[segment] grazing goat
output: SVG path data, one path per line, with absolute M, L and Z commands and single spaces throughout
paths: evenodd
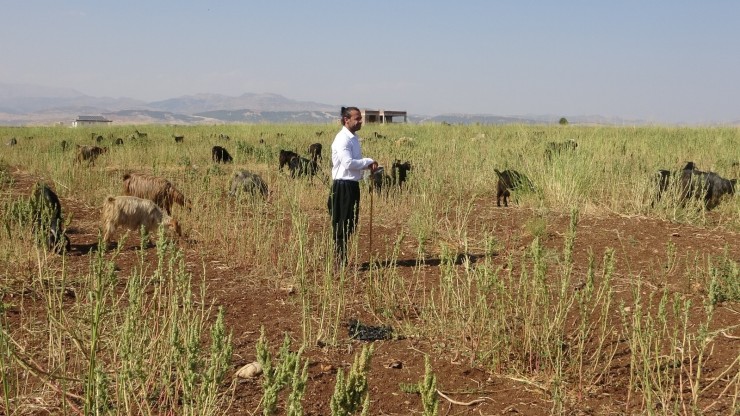
M 43 240 L 46 247 L 51 249 L 56 253 L 61 254 L 65 251 L 69 252 L 71 247 L 70 241 L 63 229 L 63 224 L 61 204 L 57 195 L 45 184 L 41 183 L 37 183 L 34 187 L 30 205 L 33 218 L 33 224 L 34 230 Z
M 291 177 L 309 176 L 313 176 L 317 173 L 318 169 L 318 165 L 316 161 L 307 159 L 296 155 L 292 157 L 288 163 L 289 168 L 291 173 Z
M 525 175 L 513 170 L 505 170 L 502 172 L 494 168 L 494 171 L 498 177 L 497 188 L 497 206 L 500 207 L 501 199 L 503 196 L 504 206 L 508 208 L 508 199 L 511 191 L 524 188 L 532 189 L 533 187 L 532 183 Z
M 379 194 L 384 188 L 388 188 L 384 185 L 390 185 L 391 180 L 389 176 L 385 174 L 385 168 L 382 166 L 378 166 L 375 171 L 370 173 L 369 179 L 371 183 L 371 190 Z
M 308 148 L 308 152 L 311 157 L 312 160 L 317 161 L 322 158 L 322 144 L 320 143 L 312 143 Z
M 173 134 L 174 141 L 177 143 L 181 143 L 184 142 L 184 135 L 175 135 Z
M 565 152 L 575 151 L 578 145 L 577 142 L 572 139 L 564 142 L 548 142 L 545 151 L 545 157 L 549 162 L 555 154 L 555 156 Z
M 104 138 L 102 135 L 98 135 L 95 139 L 96 143 L 100 144 L 101 143 L 103 142 Z
M 173 185 L 166 179 L 160 177 L 144 174 L 130 173 L 123 176 L 123 194 L 127 196 L 135 196 L 141 198 L 148 199 L 154 202 L 160 207 L 169 215 L 171 215 L 171 206 L 175 203 L 190 210 L 191 206 L 190 201 L 186 200 L 183 194 Z
M 176 220 L 171 217 L 156 205 L 153 201 L 132 196 L 108 196 L 103 204 L 102 213 L 102 221 L 104 233 L 103 238 L 103 242 L 107 244 L 110 240 L 110 238 L 117 228 L 122 227 L 133 231 L 137 231 L 143 226 L 147 233 L 151 234 L 157 230 L 160 224 L 163 224 L 180 236 L 182 235 L 180 226 Z
M 672 172 L 668 170 L 658 170 L 656 174 L 655 180 L 657 183 L 657 188 L 655 196 L 650 206 L 654 206 L 655 203 L 661 200 L 663 194 L 668 190 L 671 180 L 671 176 L 676 176 L 683 177 L 683 172 L 687 171 L 689 172 L 697 169 L 693 161 L 689 161 L 680 172 Z
M 213 146 L 211 151 L 212 155 L 212 158 L 215 163 L 229 163 L 233 162 L 233 158 L 226 149 L 220 146 Z
M 295 152 L 287 150 L 280 150 L 279 155 L 279 171 L 283 171 L 282 170 L 284 166 L 289 164 L 290 160 L 294 157 L 298 157 L 299 155 Z
M 124 143 L 122 138 L 117 138 L 115 141 L 115 145 L 123 145 Z
M 77 145 L 77 150 L 76 159 L 77 163 L 84 161 L 94 165 L 94 163 L 98 156 L 107 152 L 109 148 L 105 147 L 89 146 L 85 146 Z
M 403 186 L 407 179 L 408 172 L 412 170 L 412 164 L 408 161 L 402 163 L 398 159 L 393 162 L 391 170 L 391 178 L 392 184 L 398 186 L 399 188 Z
M 726 179 L 713 172 L 704 172 L 699 170 L 694 163 L 689 161 L 680 172 L 672 172 L 668 170 L 659 170 L 656 175 L 658 186 L 655 197 L 651 205 L 660 200 L 662 196 L 669 188 L 672 176 L 678 181 L 678 198 L 681 204 L 685 204 L 687 200 L 692 198 L 702 200 L 704 205 L 707 210 L 711 210 L 719 204 L 724 195 L 734 195 L 737 179 Z
M 14 137 L 7 142 L 6 143 L 7 146 L 12 146 L 17 145 L 17 139 Z
M 697 169 L 688 169 L 684 168 L 681 173 L 680 180 L 681 191 L 680 196 L 682 203 L 691 198 L 703 200 L 704 205 L 707 210 L 711 210 L 718 205 L 724 195 L 734 195 L 737 179 L 726 179 L 713 172 L 704 172 Z
M 228 195 L 237 197 L 241 194 L 248 194 L 255 195 L 259 193 L 265 198 L 268 194 L 268 187 L 262 178 L 257 174 L 244 170 L 240 170 L 233 173 L 229 194 Z
M 383 167 L 379 167 L 376 171 L 371 174 L 371 179 L 373 183 L 373 188 L 376 193 L 380 193 L 383 189 L 387 190 L 391 187 L 396 187 L 401 189 L 406 181 L 408 176 L 408 172 L 413 169 L 410 161 L 402 162 L 397 159 L 392 163 L 390 176 L 385 175 L 385 170 Z

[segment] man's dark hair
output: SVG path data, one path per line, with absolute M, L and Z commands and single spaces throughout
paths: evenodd
M 346 118 L 344 117 L 348 118 L 351 116 L 351 112 L 354 111 L 360 112 L 359 108 L 355 107 L 341 107 L 341 117 Z

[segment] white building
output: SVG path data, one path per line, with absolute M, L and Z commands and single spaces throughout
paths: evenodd
M 113 120 L 109 120 L 102 116 L 78 116 L 76 120 L 72 124 L 73 127 L 95 125 L 104 125 L 106 126 L 111 124 Z

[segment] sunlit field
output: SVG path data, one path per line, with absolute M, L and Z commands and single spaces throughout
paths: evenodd
M 680 191 L 673 186 L 657 201 L 657 170 L 679 171 L 688 161 L 725 178 L 740 178 L 740 128 L 710 128 L 511 125 L 366 124 L 360 131 L 364 156 L 375 158 L 389 173 L 393 160 L 410 161 L 413 167 L 404 186 L 373 194 L 364 182 L 359 229 L 353 240 L 349 265 L 340 268 L 333 263 L 327 200 L 330 182 L 330 146 L 339 125 L 277 125 L 53 127 L 0 128 L 0 295 L 1 414 L 360 414 L 364 406 L 370 414 L 740 414 L 740 197 L 728 195 L 710 211 L 698 200 L 680 201 Z M 181 239 L 162 231 L 151 239 L 119 229 L 107 250 L 98 248 L 100 209 L 106 196 L 122 194 L 122 176 L 130 171 L 164 176 L 190 199 L 192 210 L 176 205 L 172 214 L 183 226 Z M 59 196 L 73 249 L 61 256 L 36 245 L 29 205 L 32 184 L 45 181 Z M 289 169 L 278 170 L 278 154 L 284 148 L 306 157 L 309 144 L 324 145 L 317 176 L 292 178 Z M 269 195 L 228 196 L 232 173 L 241 168 L 261 175 L 269 189 Z M 512 190 L 508 207 L 496 207 L 497 171 L 509 169 L 525 174 L 533 186 Z M 349 338 L 346 324 L 354 317 L 369 325 L 393 327 L 392 339 L 366 343 Z M 76 145 L 104 146 L 109 149 L 92 163 L 76 161 Z M 245 381 L 234 374 L 252 360 L 262 363 L 263 375 Z M 224 146 L 235 159 L 230 165 L 213 163 L 211 147 Z M 549 142 L 577 141 L 577 148 L 545 156 Z

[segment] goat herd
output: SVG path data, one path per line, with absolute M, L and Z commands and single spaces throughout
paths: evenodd
M 157 176 L 138 173 L 128 173 L 123 176 L 123 196 L 107 196 L 102 207 L 102 219 L 103 243 L 107 246 L 114 232 L 119 228 L 137 231 L 143 227 L 150 235 L 162 224 L 176 234 L 182 236 L 180 224 L 170 215 L 173 204 L 177 204 L 190 210 L 192 204 L 169 180 Z M 43 236 L 44 244 L 58 253 L 70 250 L 70 241 L 64 230 L 61 205 L 58 197 L 50 187 L 43 183 L 36 183 L 31 198 L 31 206 L 34 227 L 37 235 Z M 288 165 L 291 177 L 314 176 L 319 171 L 322 149 L 320 142 L 309 145 L 308 151 L 310 159 L 305 158 L 292 151 L 281 150 L 279 154 L 279 170 Z M 244 194 L 268 196 L 268 186 L 260 175 L 246 170 L 236 170 L 232 176 L 228 195 L 234 197 Z M 393 163 L 391 176 L 383 175 L 383 169 L 378 170 L 371 179 L 378 193 L 382 188 L 393 185 L 400 187 L 406 181 L 407 173 L 411 168 L 411 163 L 397 160 Z M 98 157 L 108 151 L 107 147 L 76 145 L 76 163 L 86 162 L 92 166 Z M 211 150 L 213 163 L 233 163 L 233 158 L 225 147 L 213 146 Z M 183 136 L 173 136 L 176 143 L 182 143 Z M 67 144 L 65 140 L 61 144 L 63 150 L 67 148 Z
M 123 176 L 123 196 L 107 196 L 103 204 L 102 213 L 103 241 L 106 245 L 117 228 L 124 228 L 135 231 L 143 227 L 151 234 L 162 224 L 181 237 L 181 227 L 170 213 L 174 203 L 190 210 L 191 203 L 171 182 L 164 178 L 146 174 L 128 173 Z M 660 200 L 673 183 L 681 204 L 692 198 L 702 201 L 705 208 L 709 210 L 717 206 L 724 195 L 731 195 L 735 193 L 736 179 L 726 179 L 713 172 L 700 171 L 693 162 L 688 162 L 681 171 L 659 170 L 655 176 L 656 193 L 653 197 L 653 204 Z M 64 232 L 61 205 L 57 196 L 46 184 L 37 183 L 30 199 L 34 225 L 47 246 L 59 253 L 70 249 L 70 241 Z M 287 165 L 292 177 L 315 176 L 319 170 L 322 148 L 321 143 L 313 143 L 308 148 L 309 158 L 305 158 L 293 151 L 279 150 L 279 172 Z M 393 187 L 402 188 L 412 167 L 411 162 L 396 160 L 392 163 L 390 176 L 382 167 L 368 177 L 372 189 L 378 193 Z M 245 194 L 268 196 L 268 186 L 260 175 L 246 170 L 237 170 L 232 176 L 228 195 L 234 197 Z M 527 176 L 514 170 L 494 170 L 497 176 L 497 206 L 501 206 L 501 198 L 507 207 L 510 191 L 526 189 L 533 190 L 535 186 Z M 77 145 L 76 161 L 93 163 L 98 156 L 107 152 L 105 147 Z M 571 140 L 559 143 L 547 143 L 544 156 L 547 161 L 564 152 L 575 151 L 577 143 Z M 213 146 L 210 152 L 214 163 L 231 163 L 234 159 L 223 146 Z M 172 135 L 177 143 L 181 143 L 184 137 Z M 61 144 L 66 149 L 66 141 Z

